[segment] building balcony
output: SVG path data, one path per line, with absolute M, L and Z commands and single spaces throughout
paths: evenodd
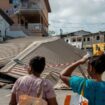
M 28 26 L 28 30 L 34 32 L 47 32 L 48 30 L 48 28 L 42 24 L 40 23 L 29 23 Z
M 48 13 L 44 7 L 39 3 L 41 2 L 37 3 L 32 3 L 34 2 L 30 3 L 31 2 L 28 3 L 24 2 L 26 3 L 21 3 L 19 6 L 18 11 L 17 9 L 16 14 L 22 15 L 26 17 L 32 17 L 36 15 L 39 15 L 43 17 L 43 18 L 46 22 L 47 24 L 48 22 Z
M 48 28 L 42 24 L 40 23 L 28 23 L 28 26 L 22 25 L 18 24 L 20 25 L 15 25 L 11 26 L 10 30 L 13 31 L 22 31 L 28 35 L 31 35 L 35 33 L 41 33 L 45 35 L 47 34 L 48 30 Z
M 40 11 L 41 11 L 40 5 L 39 7 L 38 4 L 26 3 L 24 3 L 20 5 L 18 9 L 17 13 L 24 13 L 22 14 L 27 13 L 32 14 L 30 13 L 34 14 L 32 13 L 36 13 Z

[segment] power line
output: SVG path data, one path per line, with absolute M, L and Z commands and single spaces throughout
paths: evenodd
M 105 25 L 105 23 L 104 22 L 100 23 L 77 23 L 73 22 L 75 23 L 71 22 L 66 22 L 54 20 L 50 20 L 50 22 L 61 24 L 75 24 L 88 25 Z
M 50 27 L 57 28 L 67 28 L 65 29 L 74 28 L 85 28 L 83 27 L 60 27 L 52 26 Z

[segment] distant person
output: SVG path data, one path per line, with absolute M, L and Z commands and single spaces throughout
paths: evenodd
M 80 94 L 83 88 L 84 85 L 84 97 L 86 97 L 89 101 L 89 105 L 105 105 L 105 81 L 102 80 L 102 75 L 105 70 L 105 54 L 102 55 L 97 57 L 92 57 L 89 61 L 86 56 L 85 55 L 82 59 L 78 60 L 70 65 L 62 71 L 60 78 L 61 76 L 61 78 L 64 82 L 65 83 L 72 88 L 73 91 L 78 93 Z M 88 60 L 88 64 L 87 71 L 89 75 L 92 78 L 90 79 L 89 79 L 77 76 L 72 76 L 72 72 L 80 65 L 84 64 L 87 60 Z
M 1 29 L 0 31 L 0 38 L 1 36 Z
M 43 71 L 45 67 L 45 58 L 43 57 L 37 56 L 33 58 L 32 58 L 29 63 L 28 72 L 30 74 L 19 78 L 15 83 L 13 87 L 12 92 L 11 99 L 9 105 L 17 105 L 19 100 L 19 96 L 25 93 L 26 94 L 28 94 L 28 91 L 30 87 L 31 83 L 32 83 L 31 91 L 30 91 L 29 95 L 35 97 L 37 96 L 37 92 L 38 88 L 40 85 L 40 84 L 42 80 L 43 92 L 43 99 L 45 99 L 47 101 L 48 105 L 57 105 L 56 96 L 54 92 L 52 84 L 49 80 L 45 79 L 42 79 L 40 76 Z

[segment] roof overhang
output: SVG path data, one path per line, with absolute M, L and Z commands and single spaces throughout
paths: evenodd
M 49 13 L 50 11 L 51 13 L 51 9 L 50 5 L 49 0 L 45 0 L 45 3 Z

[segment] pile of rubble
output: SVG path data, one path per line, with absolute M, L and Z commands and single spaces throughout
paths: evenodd
M 67 44 L 63 39 L 54 38 L 50 38 L 48 39 L 37 41 L 35 41 L 32 43 L 17 55 L 14 59 L 18 59 L 22 61 L 24 64 L 28 64 L 29 60 L 35 56 L 39 55 L 40 56 L 44 56 L 46 59 L 46 64 L 47 64 L 45 69 L 43 73 L 42 72 L 42 77 L 50 79 L 53 83 L 56 89 L 62 87 L 67 87 L 64 85 L 59 86 L 58 84 L 61 84 L 61 82 L 59 82 L 59 77 L 57 77 L 57 73 L 58 75 L 66 66 L 79 59 L 87 52 L 85 52 L 79 49 Z M 9 76 L 15 79 L 19 78 L 19 77 L 27 74 L 28 73 L 24 70 L 23 65 L 20 65 L 17 63 L 12 59 L 9 63 L 4 66 L 0 71 L 1 74 Z M 82 74 L 78 71 L 76 71 L 75 74 Z

